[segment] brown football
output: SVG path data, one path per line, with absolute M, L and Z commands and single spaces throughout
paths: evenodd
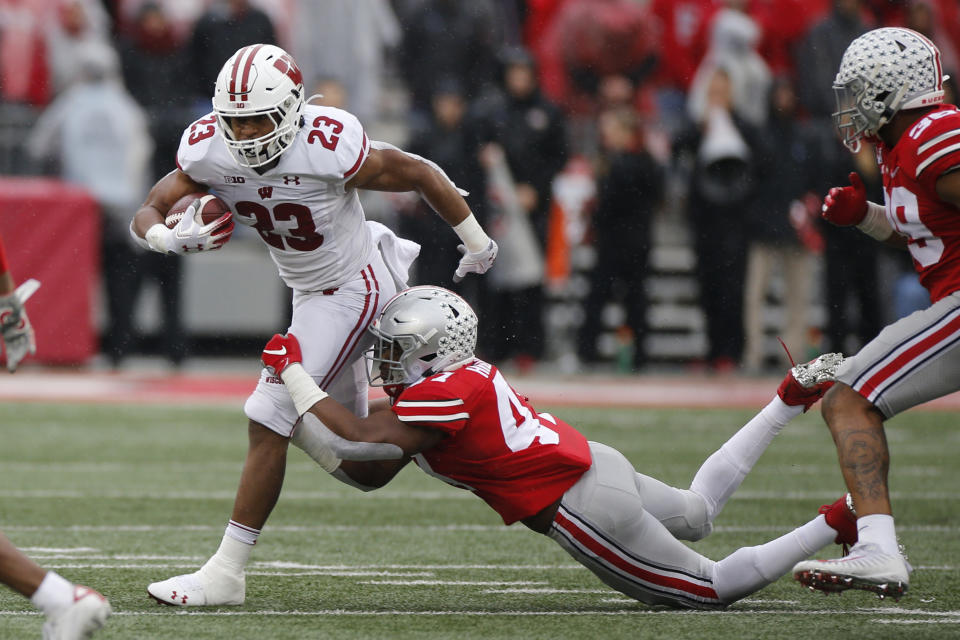
M 200 225 L 205 225 L 215 221 L 225 214 L 230 212 L 228 205 L 214 194 L 199 192 L 185 196 L 179 200 L 170 208 L 165 219 L 166 226 L 172 229 L 179 223 L 186 209 L 196 201 L 200 201 L 196 208 L 195 219 Z

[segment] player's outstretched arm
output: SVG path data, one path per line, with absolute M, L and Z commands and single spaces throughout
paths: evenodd
M 472 213 L 463 197 L 452 182 L 440 171 L 424 161 L 396 149 L 371 149 L 366 161 L 346 185 L 347 188 L 354 188 L 394 192 L 415 191 L 451 226 L 463 243 L 459 248 L 463 255 L 454 276 L 454 281 L 458 282 L 469 273 L 484 274 L 492 265 L 498 253 L 498 247 L 482 228 Z
M 341 459 L 366 460 L 403 459 L 433 446 L 444 436 L 441 431 L 430 429 L 423 429 L 406 425 L 391 411 L 379 411 L 361 419 L 318 387 L 312 378 L 301 365 L 302 357 L 298 340 L 294 334 L 275 334 L 263 350 L 262 359 L 265 366 L 279 375 L 284 382 L 297 410 L 319 439 Z

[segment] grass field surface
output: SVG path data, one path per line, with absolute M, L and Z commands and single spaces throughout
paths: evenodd
M 158 606 L 145 595 L 147 583 L 197 569 L 216 548 L 229 515 L 246 448 L 246 420 L 237 408 L 0 402 L 0 528 L 33 559 L 73 580 L 93 586 L 109 597 L 116 612 L 96 638 L 192 639 L 411 638 L 791 638 L 960 638 L 960 465 L 958 413 L 911 411 L 887 424 L 892 456 L 891 483 L 900 536 L 915 569 L 909 593 L 898 603 L 861 592 L 829 597 L 804 590 L 788 576 L 721 613 L 651 609 L 607 588 L 548 539 L 517 525 L 507 528 L 479 498 L 433 479 L 411 466 L 386 488 L 365 494 L 342 485 L 315 467 L 301 452 L 291 449 L 284 492 L 256 548 L 247 576 L 247 600 L 241 607 L 178 609 Z M 694 547 L 714 559 L 781 534 L 816 515 L 817 508 L 844 493 L 833 445 L 817 410 L 792 422 L 778 437 L 717 520 L 714 534 Z M 619 448 L 642 472 L 686 488 L 702 461 L 753 414 L 751 409 L 616 409 L 558 407 L 553 410 L 591 438 Z M 0 639 L 39 638 L 42 618 L 26 600 L 8 590 L 0 590 Z M 835 546 L 820 555 L 837 555 Z

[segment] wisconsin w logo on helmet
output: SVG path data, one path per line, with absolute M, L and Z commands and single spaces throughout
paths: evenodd
M 932 106 L 941 103 L 944 98 L 943 82 L 946 77 L 942 72 L 940 52 L 931 41 L 919 33 L 905 28 L 879 28 L 871 31 L 855 39 L 845 51 L 834 85 L 838 108 L 833 115 L 835 124 L 843 136 L 843 143 L 854 152 L 859 151 L 861 139 L 872 137 L 901 110 Z

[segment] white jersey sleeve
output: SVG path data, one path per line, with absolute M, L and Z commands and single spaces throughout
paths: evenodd
M 208 162 L 206 171 L 204 167 L 204 161 L 211 149 L 212 143 L 219 142 L 219 126 L 215 114 L 211 112 L 189 125 L 183 132 L 177 153 L 176 162 L 178 168 L 198 183 L 210 185 L 212 178 Z
M 307 106 L 304 111 L 305 122 L 304 129 L 306 146 L 309 150 L 309 160 L 316 175 L 331 182 L 345 184 L 360 168 L 367 158 L 371 147 L 362 125 L 356 117 L 347 111 L 330 107 Z

